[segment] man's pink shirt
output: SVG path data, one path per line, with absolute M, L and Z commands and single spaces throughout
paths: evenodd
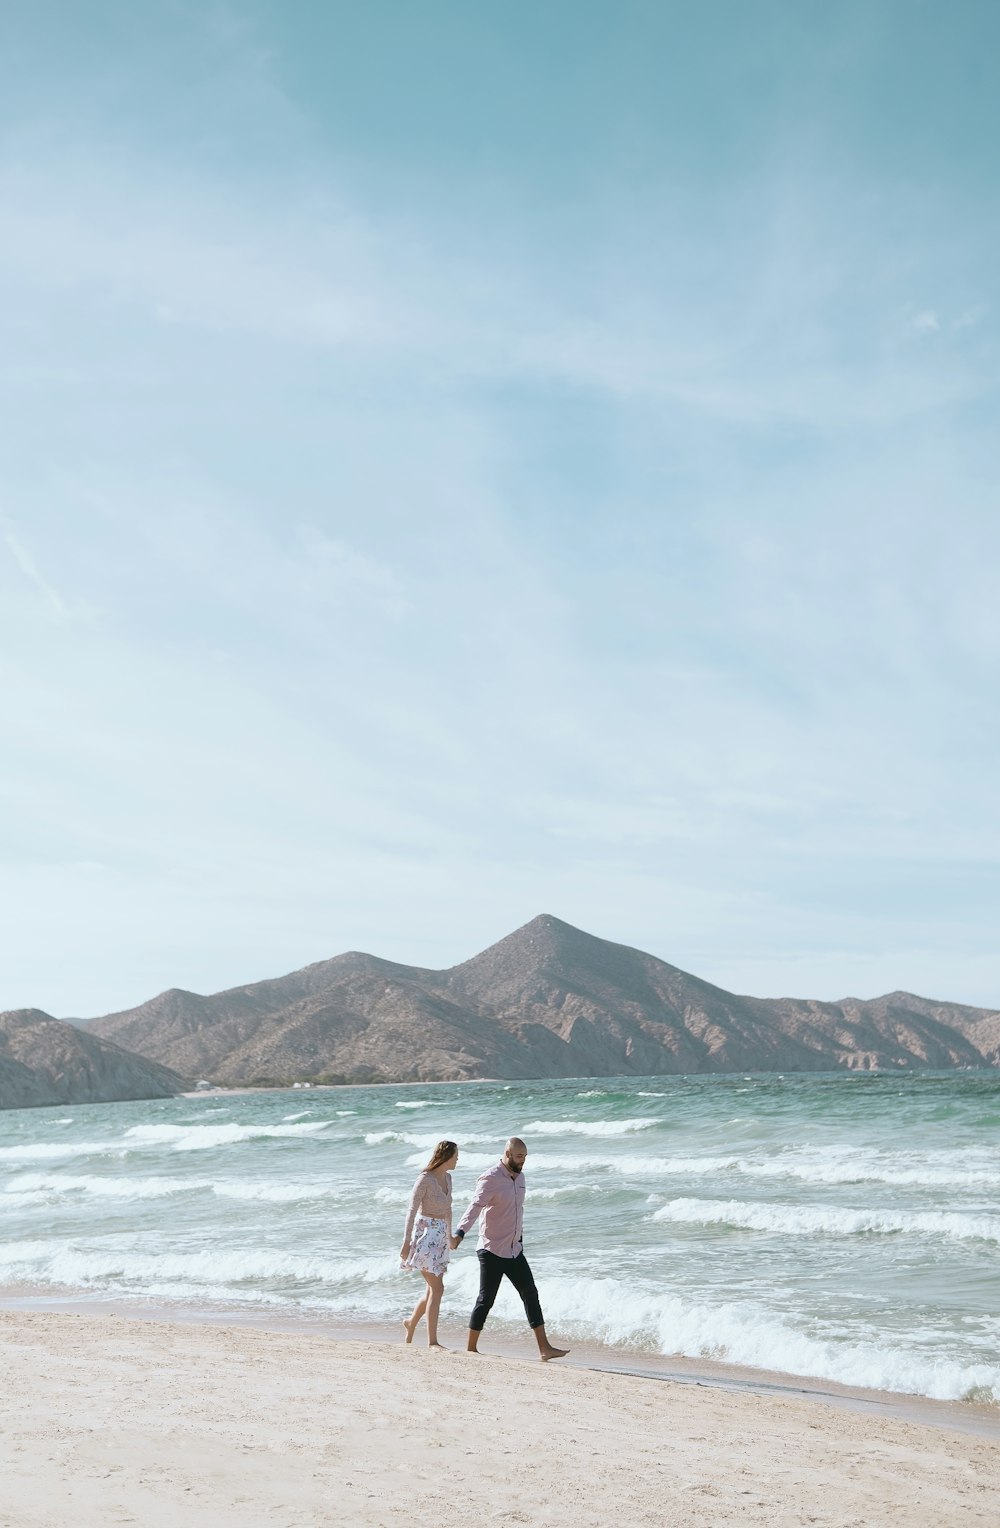
M 465 1233 L 480 1219 L 478 1248 L 505 1258 L 514 1258 L 522 1252 L 523 1209 L 525 1194 L 524 1173 L 513 1174 L 500 1162 L 482 1174 L 477 1183 L 474 1195 L 457 1228 Z

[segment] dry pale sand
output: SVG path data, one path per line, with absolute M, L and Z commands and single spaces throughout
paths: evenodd
M 81 1315 L 0 1313 L 3 1425 L 0 1446 L 0 1522 L 7 1528 L 105 1528 L 126 1523 L 168 1528 L 307 1528 L 311 1525 L 412 1525 L 436 1528 L 473 1524 L 603 1525 L 827 1525 L 831 1528 L 951 1528 L 1000 1522 L 1000 1444 L 993 1438 L 840 1409 L 812 1400 L 679 1384 L 533 1362 L 262 1330 Z

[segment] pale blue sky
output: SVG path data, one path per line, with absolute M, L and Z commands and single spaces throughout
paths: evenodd
M 1000 642 L 998 468 L 997 6 L 742 0 L 714 3 L 208 3 L 14 0 L 0 20 L 0 746 L 0 1008 L 31 1004 L 78 1016 L 133 1004 L 172 984 L 207 991 L 285 971 L 354 946 L 429 966 L 459 961 L 543 909 L 739 991 L 833 997 L 899 988 L 1000 1005 L 997 735 Z

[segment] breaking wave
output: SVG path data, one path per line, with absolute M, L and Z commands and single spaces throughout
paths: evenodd
M 951 1165 L 926 1160 L 908 1163 L 884 1157 L 842 1158 L 825 1161 L 780 1156 L 757 1160 L 737 1155 L 717 1155 L 665 1157 L 610 1156 L 601 1163 L 592 1159 L 578 1163 L 582 1167 L 604 1166 L 611 1171 L 630 1176 L 707 1176 L 729 1173 L 760 1179 L 788 1179 L 820 1185 L 846 1185 L 864 1183 L 882 1183 L 898 1187 L 961 1188 L 997 1187 L 1000 1183 L 1000 1165 L 968 1165 L 958 1156 Z
M 110 1247 L 83 1247 L 72 1243 L 57 1245 L 42 1241 L 27 1241 L 0 1247 L 0 1282 L 29 1277 L 44 1283 L 84 1287 L 141 1285 L 144 1290 L 154 1288 L 166 1280 L 194 1287 L 204 1284 L 235 1286 L 251 1283 L 273 1282 L 336 1286 L 395 1278 L 398 1272 L 398 1259 L 394 1254 L 371 1258 L 340 1258 L 279 1248 L 211 1248 L 193 1251 L 166 1251 L 153 1254 Z
M 573 1333 L 610 1344 L 651 1349 L 665 1355 L 712 1358 L 759 1369 L 830 1380 L 851 1386 L 929 1396 L 943 1400 L 1000 1400 L 1000 1366 L 995 1363 L 959 1363 L 945 1354 L 914 1353 L 872 1334 L 872 1342 L 837 1342 L 803 1332 L 766 1308 L 748 1303 L 699 1304 L 668 1296 L 640 1293 L 616 1280 L 582 1279 L 545 1279 L 544 1292 L 548 1330 Z
M 651 1217 L 654 1221 L 690 1225 L 720 1225 L 782 1235 L 826 1235 L 841 1236 L 906 1234 L 1000 1243 L 1000 1216 L 942 1211 L 897 1212 L 884 1210 L 810 1206 L 797 1206 L 678 1198 L 658 1208 Z
M 28 1143 L 0 1148 L 0 1161 L 14 1162 L 70 1160 L 74 1158 L 98 1155 L 123 1156 L 127 1149 L 121 1142 L 79 1142 L 75 1143 Z
M 136 1200 L 159 1199 L 182 1194 L 211 1193 L 220 1198 L 251 1202 L 293 1203 L 344 1197 L 346 1188 L 333 1182 L 222 1181 L 213 1179 L 163 1176 L 129 1178 L 94 1175 L 38 1174 L 20 1174 L 11 1180 L 0 1195 L 0 1207 L 7 1201 L 22 1204 L 47 1202 L 54 1195 L 82 1194 L 109 1200 Z
M 205 1150 L 273 1138 L 294 1138 L 318 1133 L 329 1128 L 331 1121 L 320 1120 L 294 1124 L 258 1125 L 223 1124 L 207 1126 L 197 1125 L 150 1125 L 133 1127 L 126 1132 L 126 1140 L 139 1145 L 165 1146 L 174 1151 Z
M 365 1143 L 370 1146 L 398 1143 L 421 1148 L 425 1150 L 432 1150 L 442 1138 L 441 1133 L 419 1134 L 386 1129 L 366 1133 L 364 1137 Z M 458 1143 L 460 1149 L 466 1144 L 502 1143 L 497 1136 L 490 1134 L 463 1133 Z
M 58 1194 L 81 1193 L 109 1199 L 150 1199 L 166 1197 L 175 1194 L 201 1190 L 211 1187 L 210 1182 L 163 1176 L 144 1178 L 104 1177 L 96 1175 L 63 1175 L 35 1173 L 20 1175 L 9 1181 L 6 1192 L 35 1199 L 41 1201 Z

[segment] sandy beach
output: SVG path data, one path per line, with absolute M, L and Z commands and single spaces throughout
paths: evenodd
M 0 1311 L 4 1391 L 0 1520 L 5 1528 L 98 1528 L 122 1524 L 233 1528 L 324 1525 L 515 1523 L 567 1525 L 826 1525 L 830 1528 L 925 1528 L 994 1523 L 1000 1491 L 1000 1444 L 996 1437 L 826 1404 L 821 1400 L 681 1383 L 488 1354 L 479 1357 L 373 1341 L 335 1341 L 313 1334 L 106 1315 Z

